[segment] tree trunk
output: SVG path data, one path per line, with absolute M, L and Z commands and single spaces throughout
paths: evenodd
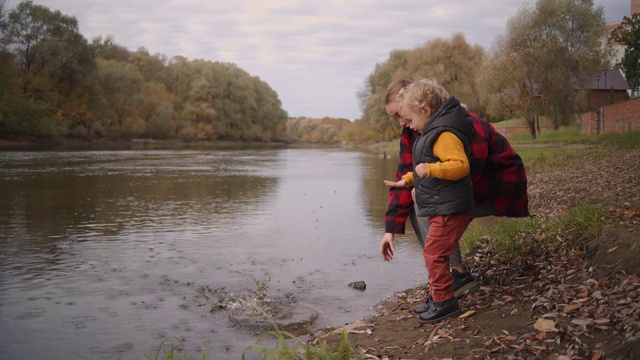
M 533 139 L 536 139 L 536 134 L 535 117 L 534 117 L 531 115 L 527 115 L 525 118 L 529 127 L 530 133 Z

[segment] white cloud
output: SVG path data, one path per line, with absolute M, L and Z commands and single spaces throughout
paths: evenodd
M 278 93 L 284 108 L 292 116 L 357 118 L 361 115 L 356 93 L 377 63 L 385 60 L 391 50 L 413 48 L 437 37 L 449 38 L 456 32 L 464 33 L 469 43 L 489 47 L 497 35 L 504 31 L 506 21 L 524 4 L 533 4 L 534 0 L 451 0 L 447 1 L 425 0 L 329 0 L 312 2 L 291 0 L 126 0 L 105 1 L 99 0 L 35 0 L 34 2 L 76 17 L 82 34 L 89 40 L 99 36 L 113 35 L 117 43 L 134 50 L 142 46 L 152 53 L 234 63 L 251 74 L 264 80 Z M 629 13 L 630 0 L 595 0 L 596 5 L 604 5 L 608 20 L 618 20 Z

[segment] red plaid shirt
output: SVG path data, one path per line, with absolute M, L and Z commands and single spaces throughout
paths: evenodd
M 470 112 L 471 117 L 476 134 L 472 140 L 470 161 L 475 203 L 477 207 L 487 201 L 491 201 L 495 216 L 520 217 L 529 216 L 528 207 L 527 182 L 526 172 L 522 160 L 509 143 L 506 138 L 496 131 L 494 127 L 487 121 Z M 405 224 L 409 214 L 413 207 L 413 201 L 411 197 L 411 188 L 393 188 L 389 188 L 388 208 L 384 217 L 386 233 L 405 234 Z M 399 161 L 398 168 L 395 173 L 395 180 L 399 181 L 404 174 L 413 170 L 412 153 L 413 143 L 420 134 L 408 128 L 403 128 L 400 140 Z

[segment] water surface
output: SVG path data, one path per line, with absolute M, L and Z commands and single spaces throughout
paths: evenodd
M 211 359 L 238 359 L 246 347 L 258 340 L 259 331 L 229 322 L 231 310 L 261 293 L 270 301 L 285 303 L 293 309 L 311 309 L 319 315 L 309 333 L 328 326 L 341 326 L 373 313 L 373 305 L 396 292 L 426 281 L 419 244 L 408 226 L 408 235 L 397 237 L 397 256 L 392 263 L 383 263 L 378 254 L 378 244 L 384 230 L 382 219 L 386 208 L 386 190 L 381 180 L 392 178 L 397 160 L 363 152 L 337 149 L 265 148 L 234 150 L 8 151 L 0 153 L 0 359 L 138 359 L 159 344 L 181 346 L 191 353 L 206 350 Z M 347 287 L 348 282 L 363 280 L 368 286 L 364 293 Z

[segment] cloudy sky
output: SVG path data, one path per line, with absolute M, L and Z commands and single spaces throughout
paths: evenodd
M 536 3 L 532 0 L 320 0 L 312 1 L 288 0 L 32 0 L 36 3 L 77 18 L 81 32 L 89 41 L 98 36 L 112 35 L 117 43 L 131 50 L 144 47 L 152 54 L 160 53 L 169 57 L 181 55 L 189 59 L 201 59 L 234 63 L 254 76 L 258 76 L 277 92 L 285 110 L 292 116 L 322 117 L 327 116 L 354 120 L 362 115 L 356 94 L 377 63 L 387 60 L 390 51 L 397 49 L 413 49 L 434 38 L 450 38 L 456 32 L 463 33 L 469 43 L 490 47 L 497 35 L 504 33 L 506 21 L 515 14 L 522 5 Z M 594 0 L 597 6 L 604 5 L 607 22 L 617 21 L 630 12 L 630 0 Z M 13 8 L 20 0 L 8 0 L 8 5 Z

